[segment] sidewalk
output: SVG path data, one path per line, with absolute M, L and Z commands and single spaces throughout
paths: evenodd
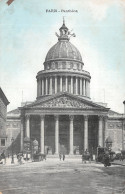
M 117 165 L 125 166 L 125 160 L 122 161 L 118 160 L 114 160 L 112 163 L 112 164 Z
M 10 158 L 6 158 L 6 163 L 4 165 L 4 163 L 0 165 L 0 166 L 5 165 L 3 166 L 15 165 L 19 165 L 17 158 L 18 157 L 14 157 L 14 163 L 11 163 L 12 160 L 11 156 Z M 22 159 L 22 164 L 29 163 L 31 163 L 31 160 L 27 161 L 26 161 Z

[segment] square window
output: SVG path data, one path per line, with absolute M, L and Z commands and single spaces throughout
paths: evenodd
M 1 146 L 5 146 L 5 139 L 1 139 Z

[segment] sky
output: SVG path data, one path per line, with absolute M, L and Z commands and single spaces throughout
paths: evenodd
M 76 34 L 76 36 L 69 41 L 76 46 L 81 53 L 84 64 L 84 70 L 89 71 L 91 76 L 91 95 L 91 100 L 95 102 L 104 102 L 108 104 L 108 107 L 115 111 L 122 113 L 124 112 L 123 103 L 125 99 L 125 22 L 125 0 L 71 0 L 45 0 L 14 0 L 8 7 L 7 0 L 0 0 L 0 86 L 9 100 L 8 111 L 15 109 L 21 106 L 21 101 L 32 101 L 36 100 L 37 90 L 36 76 L 38 71 L 42 70 L 46 55 L 48 51 L 57 41 L 57 37 L 55 36 L 55 32 L 59 33 L 59 29 L 62 25 L 63 15 L 65 19 L 66 26 Z M 61 12 L 61 10 L 77 10 L 77 12 Z M 51 9 L 56 9 L 58 12 L 46 12 Z

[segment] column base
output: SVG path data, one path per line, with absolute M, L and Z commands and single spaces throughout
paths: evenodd
M 54 155 L 59 155 L 59 153 L 54 153 Z
M 68 154 L 70 155 L 74 155 L 74 153 L 72 152 L 70 153 Z

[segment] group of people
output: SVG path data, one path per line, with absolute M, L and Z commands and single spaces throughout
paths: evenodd
M 15 162 L 15 158 L 17 158 L 18 165 L 19 164 L 23 164 L 23 160 L 28 160 L 29 159 L 29 155 L 28 154 L 18 153 L 17 155 L 16 153 L 16 157 L 14 154 L 13 159 L 13 164 Z M 7 155 L 5 151 L 5 149 L 0 155 L 0 164 L 6 164 L 9 158 L 10 158 L 11 161 L 12 157 L 11 159 L 10 156 L 9 152 Z M 12 161 L 11 162 L 12 164 Z
M 91 158 L 92 159 L 90 154 L 88 150 L 86 149 L 87 150 L 83 151 L 82 156 L 82 163 L 84 161 L 85 164 L 87 160 L 88 161 L 91 162 Z
M 5 152 L 4 150 L 0 156 L 0 164 L 6 164 L 6 157 Z
M 61 158 L 64 162 L 65 158 L 65 154 L 63 154 L 59 153 L 59 158 L 61 162 Z

